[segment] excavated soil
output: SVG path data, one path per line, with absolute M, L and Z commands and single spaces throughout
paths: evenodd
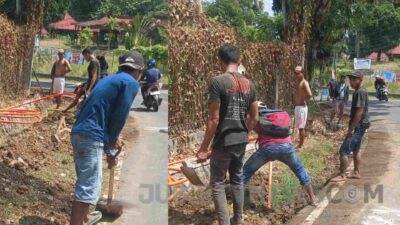
M 40 225 L 53 224 L 67 224 L 69 217 L 72 198 L 74 176 L 72 164 L 72 150 L 68 136 L 66 133 L 59 144 L 53 136 L 57 129 L 61 114 L 57 112 L 51 112 L 44 118 L 42 122 L 26 128 L 17 135 L 6 137 L 6 141 L 0 148 L 0 209 L 0 224 L 27 224 L 31 225 L 36 224 Z M 66 120 L 67 126 L 71 127 L 74 120 L 72 114 L 66 116 Z

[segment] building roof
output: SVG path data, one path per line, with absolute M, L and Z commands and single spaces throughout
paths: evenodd
M 76 29 L 75 25 L 76 21 L 74 18 L 67 13 L 66 13 L 63 20 L 49 24 L 49 28 L 57 30 L 62 30 L 75 31 Z
M 49 34 L 47 30 L 45 28 L 41 28 L 40 33 L 42 35 L 48 35 Z
M 377 60 L 378 54 L 377 52 L 375 52 L 371 53 L 368 57 L 368 59 L 375 60 Z M 382 52 L 381 55 L 381 60 L 389 60 L 389 58 L 386 54 Z
M 81 22 L 75 22 L 75 25 L 82 27 L 96 27 L 101 26 L 99 27 L 106 25 L 110 20 L 111 19 L 107 16 L 105 16 L 104 18 L 87 21 Z M 123 24 L 129 24 L 133 17 L 129 16 L 117 16 L 115 17 L 118 23 Z M 98 28 L 94 30 L 94 31 L 98 31 Z
M 400 55 L 400 43 L 399 45 L 391 49 L 386 53 L 390 54 L 395 55 Z

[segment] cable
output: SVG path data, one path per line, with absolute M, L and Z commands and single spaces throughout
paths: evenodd
M 53 94 L 42 97 L 24 102 L 14 106 L 2 109 L 0 109 L 0 124 L 18 124 L 27 125 L 36 123 L 41 122 L 42 119 L 40 115 L 40 111 L 38 110 L 32 109 L 28 109 L 20 108 L 20 107 L 31 104 L 41 101 L 51 99 L 60 96 L 75 96 L 75 94 L 71 93 L 65 93 L 63 94 Z M 24 119 L 22 120 L 19 119 Z

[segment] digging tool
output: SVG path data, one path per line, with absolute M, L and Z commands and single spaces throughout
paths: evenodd
M 182 166 L 180 167 L 182 172 L 189 181 L 192 184 L 198 186 L 204 186 L 204 184 L 196 172 L 194 168 L 188 166 L 186 162 L 182 162 Z
M 114 184 L 114 172 L 115 166 L 114 166 L 110 168 L 109 180 L 109 184 L 107 202 L 106 204 L 100 204 L 102 203 L 97 204 L 96 209 L 101 212 L 102 212 L 103 215 L 106 215 L 114 217 L 118 217 L 122 215 L 123 211 L 123 206 L 120 204 L 112 203 Z M 121 149 L 117 150 L 115 154 L 110 154 L 114 159 L 119 155 L 122 149 L 121 147 Z M 112 153 L 116 150 L 111 150 Z
M 267 208 L 270 209 L 271 209 L 272 195 L 272 173 L 273 165 L 271 160 L 269 163 L 269 171 L 268 188 L 267 204 Z
M 189 181 L 191 183 L 194 185 L 199 186 L 204 186 L 205 184 L 197 173 L 195 169 L 191 167 L 190 168 L 184 160 L 182 163 L 182 166 L 180 167 L 181 171 Z M 211 151 L 208 151 L 207 154 L 207 158 L 210 158 L 211 156 Z

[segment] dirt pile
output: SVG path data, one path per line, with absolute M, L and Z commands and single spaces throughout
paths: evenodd
M 48 116 L 40 123 L 26 129 L 18 135 L 14 136 L 9 136 L 5 144 L 0 147 L 0 208 L 2 208 L 2 212 L 0 212 L 0 224 L 67 224 L 70 211 L 70 202 L 72 198 L 74 176 L 72 158 L 72 150 L 68 137 L 58 143 L 53 137 L 57 127 L 61 114 L 57 112 L 50 112 Z M 70 126 L 74 120 L 72 116 L 66 116 L 66 123 Z

